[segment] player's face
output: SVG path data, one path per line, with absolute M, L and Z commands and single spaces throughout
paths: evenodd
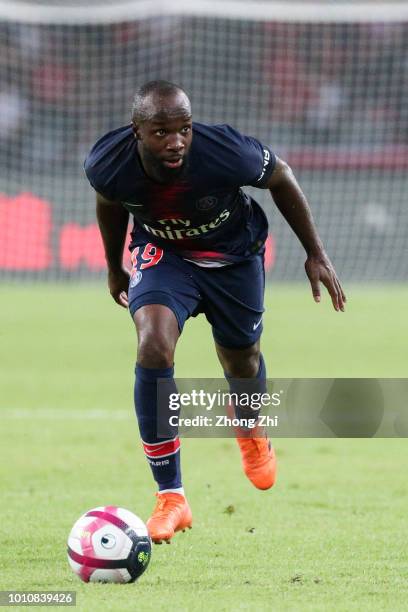
M 139 152 L 145 169 L 148 175 L 161 182 L 168 182 L 181 177 L 187 166 L 187 158 L 192 140 L 192 123 L 190 107 L 177 97 L 166 101 L 166 106 L 157 107 L 151 119 L 144 121 L 138 125 L 134 125 L 134 131 L 139 143 Z

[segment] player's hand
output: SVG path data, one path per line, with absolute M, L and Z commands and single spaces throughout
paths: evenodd
M 130 275 L 128 271 L 124 268 L 117 270 L 108 270 L 108 284 L 109 290 L 111 295 L 115 301 L 117 303 L 123 307 L 128 309 L 128 297 L 127 293 L 129 284 Z
M 305 269 L 311 285 L 313 295 L 315 302 L 320 302 L 321 298 L 320 289 L 320 282 L 325 286 L 332 300 L 333 306 L 336 311 L 344 311 L 345 307 L 346 297 L 337 276 L 333 266 L 324 252 L 319 255 L 309 256 L 305 263 Z

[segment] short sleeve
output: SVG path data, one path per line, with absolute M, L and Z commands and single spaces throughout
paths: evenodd
M 84 162 L 84 170 L 88 180 L 92 187 L 100 194 L 108 199 L 113 200 L 117 199 L 117 178 L 119 174 L 126 165 L 129 157 L 132 153 L 131 147 L 133 143 L 132 132 L 128 126 L 125 126 L 106 134 L 95 143 Z
M 85 174 L 90 184 L 95 191 L 99 193 L 107 199 L 111 200 L 115 200 L 115 195 L 111 181 L 106 181 L 105 174 L 100 168 L 97 158 L 92 150 L 85 160 L 84 163 L 84 168 Z
M 234 183 L 240 186 L 251 186 L 259 188 L 266 188 L 269 179 L 275 167 L 276 161 L 276 156 L 268 146 L 262 144 L 260 141 L 253 137 L 245 135 L 228 125 L 219 126 L 222 141 L 225 146 L 224 152 L 228 159 L 225 164 L 229 169 Z
M 110 189 L 106 181 L 103 174 L 100 170 L 95 162 L 95 157 L 92 150 L 87 157 L 84 162 L 84 168 L 85 174 L 90 184 L 95 191 L 99 193 L 106 198 L 113 200 L 114 198 L 114 194 L 110 185 Z
M 246 145 L 244 150 L 243 161 L 242 176 L 246 178 L 242 185 L 252 186 L 258 188 L 265 189 L 275 167 L 276 161 L 276 156 L 270 148 L 260 143 L 257 139 L 250 137 L 245 137 L 245 141 Z

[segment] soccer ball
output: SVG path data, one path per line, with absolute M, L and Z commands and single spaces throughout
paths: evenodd
M 146 527 L 141 519 L 128 510 L 114 506 L 105 506 L 92 509 L 83 515 L 75 522 L 68 539 L 68 561 L 73 571 L 85 582 L 126 583 L 135 581 L 146 569 L 149 563 L 151 555 L 151 541 Z

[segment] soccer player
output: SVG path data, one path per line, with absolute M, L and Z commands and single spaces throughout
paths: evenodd
M 147 524 L 153 542 L 169 541 L 176 531 L 191 527 L 192 517 L 182 484 L 180 464 L 180 442 L 177 435 L 162 439 L 157 436 L 157 378 L 166 379 L 173 385 L 175 347 L 188 317 L 204 313 L 212 328 L 216 352 L 233 393 L 240 378 L 254 379 L 254 389 L 265 391 L 266 371 L 260 348 L 264 289 L 264 246 L 268 228 L 266 217 L 260 206 L 240 189 L 246 185 L 270 190 L 273 200 L 304 246 L 307 256 L 305 266 L 315 301 L 320 302 L 320 282 L 328 289 L 335 311 L 343 311 L 346 298 L 316 230 L 308 204 L 289 166 L 275 155 L 269 147 L 227 125 L 209 125 L 193 122 L 189 98 L 180 86 L 164 81 L 152 81 L 142 86 L 135 95 L 131 123 L 106 134 L 94 145 L 85 162 L 86 175 L 97 193 L 97 216 L 106 255 L 110 293 L 116 302 L 129 310 L 136 327 L 138 342 L 134 395 L 136 413 L 144 450 L 158 488 L 156 507 Z M 269 489 L 275 482 L 276 458 L 265 431 L 258 428 L 253 436 L 242 428 L 237 438 L 245 474 L 258 489 Z M 133 267 L 130 274 L 121 263 L 130 213 L 134 221 L 130 248 Z M 248 411 L 237 404 L 235 411 L 237 418 L 248 418 Z

